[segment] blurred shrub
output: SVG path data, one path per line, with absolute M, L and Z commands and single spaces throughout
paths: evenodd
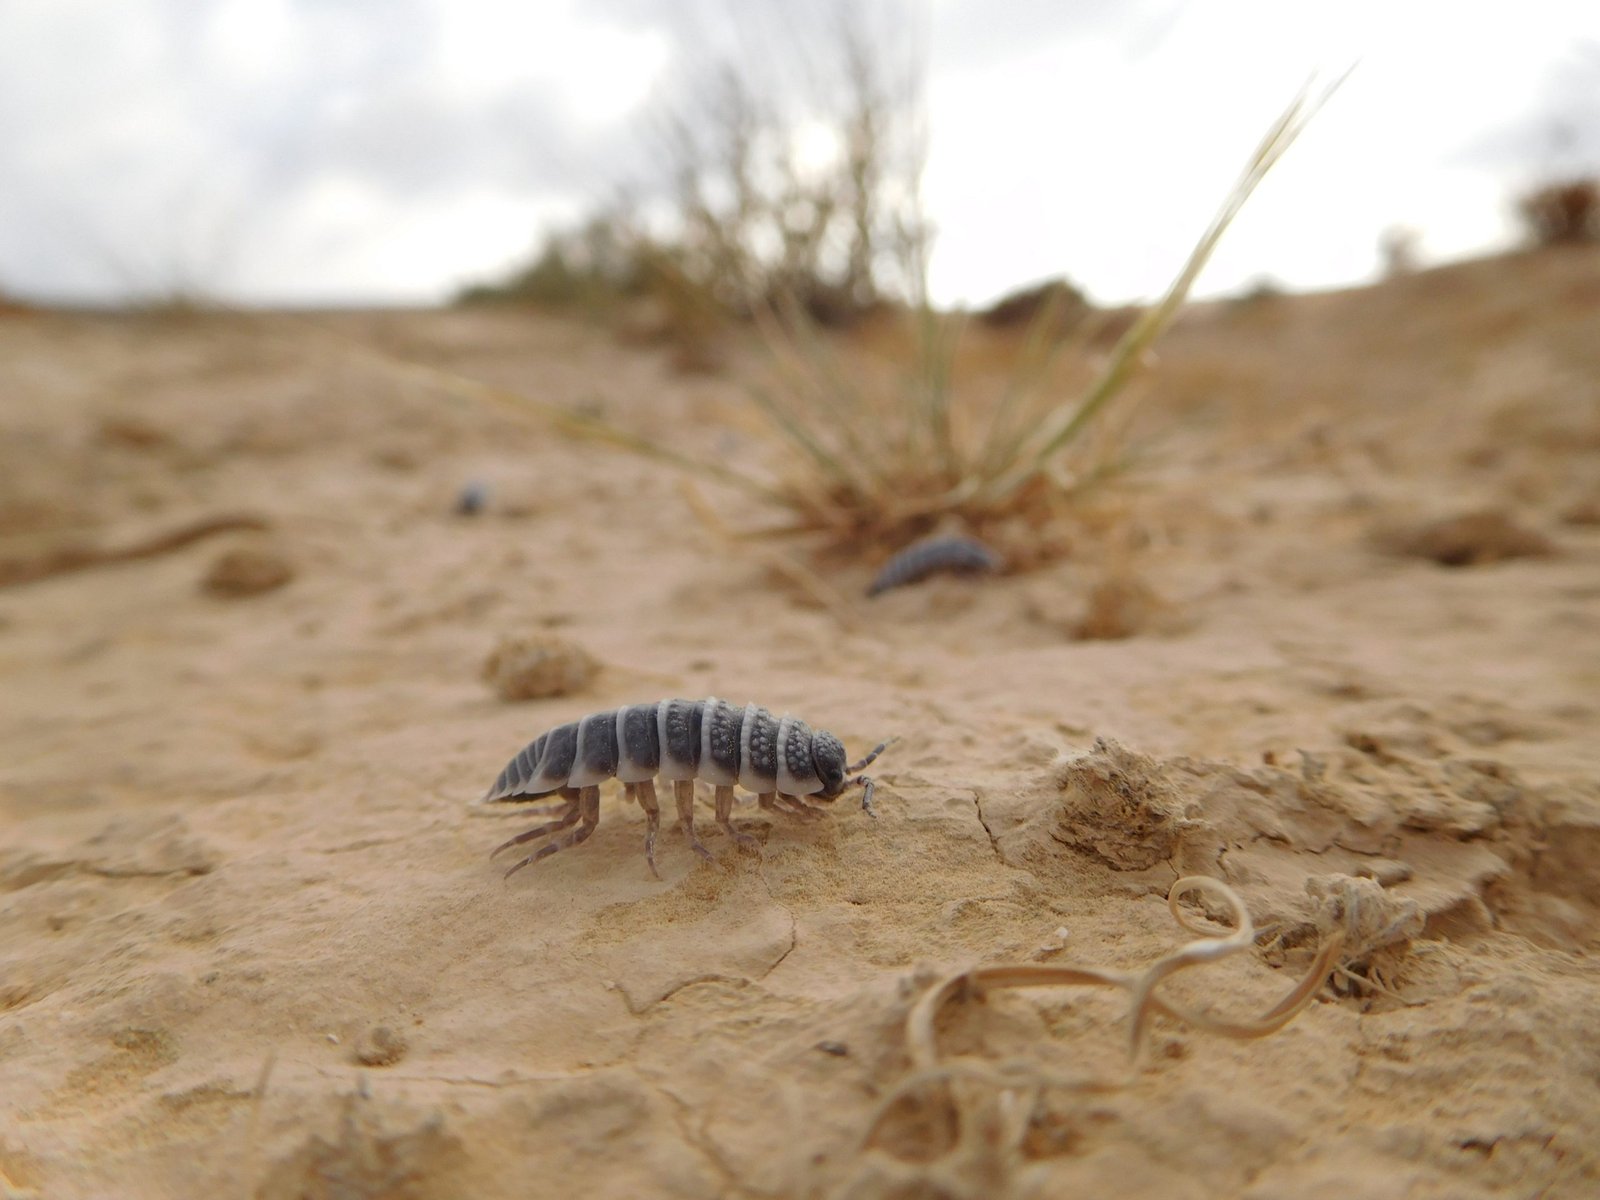
M 894 293 L 907 294 L 921 281 L 925 238 L 917 195 L 922 161 L 920 92 L 914 81 L 891 81 L 886 59 L 855 26 L 848 23 L 839 28 L 826 62 L 813 64 L 814 96 L 784 96 L 728 63 L 704 69 L 675 102 L 666 103 L 654 114 L 661 162 L 654 185 L 637 190 L 663 198 L 651 221 L 615 211 L 547 238 L 534 262 L 507 278 L 466 288 L 457 299 L 463 303 L 510 302 L 614 311 L 621 301 L 649 297 L 663 337 L 685 344 L 705 342 L 714 324 L 791 311 L 829 328 L 850 326 Z
M 641 258 L 641 243 L 624 217 L 611 213 L 596 215 L 577 228 L 557 229 L 546 236 L 535 260 L 501 280 L 470 285 L 459 292 L 457 303 L 514 303 L 556 307 L 606 307 L 618 300 L 644 294 L 648 286 Z
M 1066 280 L 1058 278 L 1016 290 L 1006 295 L 978 314 L 981 322 L 989 327 L 1004 329 L 1026 327 L 1042 318 L 1048 321 L 1053 329 L 1065 331 L 1077 326 L 1092 309 L 1083 293 Z
M 1591 177 L 1571 179 L 1541 186 L 1525 194 L 1518 200 L 1517 209 L 1530 240 L 1537 245 L 1572 244 L 1600 240 L 1600 180 Z
M 1417 229 L 1403 225 L 1394 225 L 1384 230 L 1379 240 L 1379 251 L 1384 278 L 1396 278 L 1416 273 L 1420 260 L 1421 233 Z
M 762 95 L 732 67 L 722 67 L 708 90 L 668 118 L 664 133 L 674 182 L 675 240 L 681 272 L 737 319 L 792 305 L 824 327 L 847 326 L 878 306 L 888 292 L 908 293 L 920 280 L 925 237 L 917 195 L 923 153 L 917 130 L 922 103 L 914 88 L 890 86 L 883 63 L 852 26 L 843 28 L 824 101 L 802 109 Z

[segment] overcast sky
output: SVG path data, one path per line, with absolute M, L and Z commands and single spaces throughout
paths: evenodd
M 782 78 L 786 55 L 837 12 L 834 4 L 749 0 L 0 0 L 0 291 L 93 300 L 181 287 L 251 302 L 430 301 L 526 258 L 543 230 L 649 174 L 646 116 L 688 71 L 726 49 L 758 77 Z M 1386 228 L 1415 227 L 1427 262 L 1503 246 L 1513 233 L 1507 199 L 1535 179 L 1600 170 L 1600 1 L 1569 0 L 1296 3 L 1270 0 L 881 0 L 873 18 L 891 52 L 925 62 L 929 147 L 924 196 L 938 233 L 932 275 L 938 299 L 978 303 L 1025 282 L 1063 273 L 1105 302 L 1149 296 L 1165 286 L 1265 127 L 1312 73 L 1359 68 L 1235 224 L 1200 291 L 1228 291 L 1265 276 L 1293 287 L 1324 287 L 1370 276 Z

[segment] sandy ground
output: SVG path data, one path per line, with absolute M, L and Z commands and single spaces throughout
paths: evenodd
M 0 1192 L 13 1197 L 685 1196 L 1580 1197 L 1600 1181 L 1600 337 L 1600 255 L 1576 252 L 1468 265 L 1347 294 L 1198 309 L 1165 345 L 1142 408 L 1145 471 L 1104 499 L 1054 566 L 991 580 L 942 579 L 863 603 L 850 627 L 693 518 L 674 473 L 373 369 L 321 339 L 329 331 L 558 402 L 588 406 L 674 444 L 727 456 L 757 451 L 724 417 L 739 395 L 728 381 L 673 375 L 663 355 L 555 321 L 504 312 L 321 318 L 6 317 L 0 324 L 0 559 L 15 565 L 74 545 L 123 546 L 219 514 L 264 520 L 156 553 L 0 587 Z M 739 809 L 759 857 L 702 821 L 717 866 L 697 861 L 668 820 L 653 881 L 642 858 L 643 816 L 608 789 L 592 840 L 505 881 L 486 852 L 532 818 L 479 818 L 468 807 L 522 744 L 552 724 L 627 701 L 710 694 L 800 714 L 860 750 L 888 735 L 874 821 L 849 802 L 808 824 Z M 940 1026 L 944 1054 L 994 1064 L 1020 1059 L 1054 1082 L 923 1091 L 878 1113 L 907 1072 L 904 1017 L 933 973 L 1006 958 L 1139 968 L 1181 941 L 1163 897 L 1188 872 L 1227 879 L 1247 901 L 1260 932 L 1256 951 L 1174 980 L 1172 996 L 1240 1016 L 1271 1007 L 1331 928 L 1351 936 L 1318 1000 L 1276 1036 L 1234 1043 L 1158 1019 L 1143 1066 L 1128 1070 L 1124 998 L 1080 989 L 1000 992 L 956 1004 Z M 568 638 L 603 665 L 576 695 L 506 704 L 479 677 L 500 637 Z M 1404 551 L 1416 523 L 1482 510 L 1497 512 L 1546 553 L 1451 568 Z M 292 573 L 283 585 L 240 596 L 215 583 L 251 577 L 242 552 Z M 1493 557 L 1506 532 L 1480 520 L 1453 557 Z M 491 486 L 484 514 L 451 513 L 466 480 Z M 872 567 L 861 562 L 831 580 L 859 596 Z

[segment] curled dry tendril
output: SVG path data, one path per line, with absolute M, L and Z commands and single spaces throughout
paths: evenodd
M 1004 1087 L 1016 1087 L 1018 1082 L 999 1069 L 959 1060 L 941 1061 L 935 1027 L 940 1012 L 954 999 L 981 989 L 1070 986 L 1108 986 L 1129 992 L 1128 1045 L 1130 1063 L 1138 1063 L 1152 1015 L 1158 1013 L 1197 1029 L 1223 1037 L 1247 1040 L 1267 1036 L 1286 1026 L 1309 1003 L 1334 966 L 1345 936 L 1336 930 L 1320 948 L 1303 978 L 1276 1004 L 1256 1019 L 1228 1020 L 1181 1005 L 1158 994 L 1159 985 L 1177 972 L 1238 954 L 1251 948 L 1256 930 L 1240 895 L 1221 881 L 1200 875 L 1177 879 L 1168 893 L 1168 909 L 1181 928 L 1197 937 L 1137 973 L 1057 963 L 996 964 L 962 971 L 943 978 L 920 997 L 908 1015 L 906 1033 L 912 1072 L 883 1099 L 864 1139 L 869 1143 L 888 1110 L 908 1093 L 932 1083 L 977 1075 Z M 1200 892 L 1226 905 L 1234 927 L 1226 934 L 1216 934 L 1194 923 L 1179 905 L 1185 897 Z M 1035 1072 L 1030 1082 L 1035 1088 L 1057 1082 Z

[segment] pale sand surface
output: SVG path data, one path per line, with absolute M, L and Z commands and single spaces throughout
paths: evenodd
M 1600 256 L 1580 253 L 1472 265 L 1355 293 L 1195 311 L 1165 345 L 1140 417 L 1149 450 L 1136 483 L 1105 494 L 1066 558 L 1033 573 L 929 583 L 862 603 L 851 627 L 692 516 L 676 473 L 371 369 L 282 318 L 0 318 L 0 559 L 35 554 L 76 538 L 121 544 L 217 513 L 256 513 L 272 528 L 222 533 L 174 551 L 0 588 L 0 1194 L 46 1197 L 677 1196 L 1583 1197 L 1600 1186 L 1600 525 L 1600 380 Z M 899 734 L 879 765 L 876 821 L 847 800 L 811 824 L 737 810 L 763 853 L 738 852 L 704 812 L 701 833 L 720 865 L 697 861 L 668 817 L 653 880 L 642 857 L 644 817 L 608 788 L 594 838 L 504 882 L 486 851 L 533 818 L 478 819 L 467 808 L 519 747 L 550 725 L 623 702 L 710 694 L 799 714 L 860 750 Z M 1183 977 L 1173 996 L 1247 1015 L 1288 990 L 1342 896 L 1364 902 L 1361 954 L 1281 1034 L 1232 1043 L 1158 1019 L 1146 1064 L 1128 1072 L 1121 996 L 1080 990 L 1009 992 L 955 1007 L 943 1031 L 945 1053 L 1032 1061 L 1068 1083 L 1031 1093 L 1020 1147 L 981 1125 L 983 1085 L 964 1085 L 972 1120 L 956 1146 L 933 1100 L 894 1111 L 862 1150 L 878 1101 L 906 1075 L 903 1018 L 931 972 L 1011 958 L 1138 968 L 1181 940 L 1162 898 L 1188 872 L 1229 880 L 1264 931 L 1258 952 Z M 587 405 L 699 454 L 759 455 L 730 381 L 673 375 L 661 354 L 557 321 L 507 312 L 322 318 L 320 328 L 562 403 Z M 1556 553 L 1458 569 L 1388 552 L 1378 529 L 1488 508 L 1552 539 Z M 603 665 L 577 695 L 505 704 L 478 677 L 499 637 L 545 632 L 573 641 Z M 200 586 L 219 556 L 242 547 L 282 557 L 295 576 L 275 591 L 227 599 Z M 1138 579 L 1159 598 L 1119 641 L 1074 636 L 1095 587 Z M 491 484 L 486 513 L 454 517 L 455 492 L 472 478 Z M 863 561 L 829 577 L 857 597 L 872 573 Z M 752 516 L 714 488 L 706 496 L 735 525 Z

